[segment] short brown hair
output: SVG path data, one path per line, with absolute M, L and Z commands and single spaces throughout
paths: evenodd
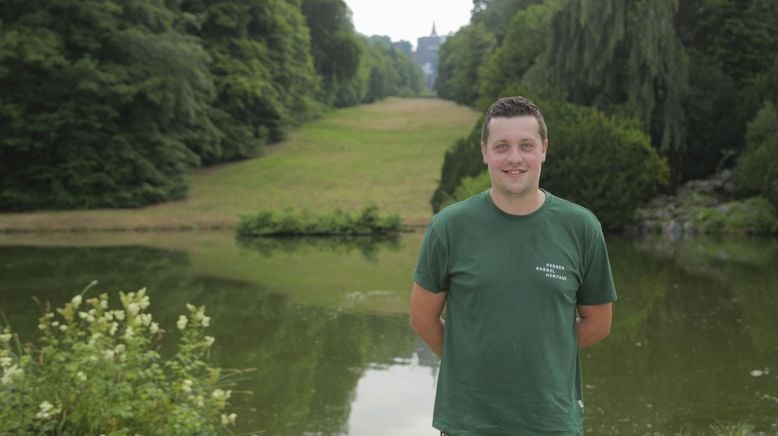
M 481 141 L 485 144 L 487 142 L 489 134 L 489 129 L 488 125 L 491 119 L 500 117 L 509 118 L 523 116 L 532 116 L 537 119 L 539 126 L 539 134 L 543 143 L 547 138 L 547 128 L 541 111 L 532 101 L 524 97 L 518 96 L 500 98 L 494 103 L 490 107 L 486 112 L 484 121 L 482 127 Z

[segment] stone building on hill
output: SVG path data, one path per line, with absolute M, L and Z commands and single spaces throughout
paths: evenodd
M 417 38 L 417 48 L 414 56 L 414 60 L 422 69 L 425 75 L 426 83 L 430 89 L 434 89 L 436 80 L 438 61 L 438 50 L 445 40 L 445 36 L 438 36 L 434 22 L 430 36 Z

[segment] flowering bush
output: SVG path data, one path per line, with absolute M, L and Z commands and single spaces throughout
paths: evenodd
M 23 345 L 7 325 L 0 328 L 0 434 L 162 434 L 166 435 L 215 434 L 233 425 L 237 415 L 225 413 L 231 391 L 225 389 L 221 371 L 205 362 L 215 338 L 203 334 L 210 321 L 203 308 L 187 305 L 189 315 L 181 315 L 177 323 L 181 335 L 176 354 L 164 360 L 152 345 L 164 332 L 146 311 L 150 302 L 145 290 L 120 294 L 122 309 L 110 310 L 107 293 L 83 300 L 89 287 L 55 312 L 47 311 L 39 320 L 41 346 Z

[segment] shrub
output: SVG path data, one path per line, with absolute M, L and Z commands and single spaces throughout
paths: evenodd
M 482 116 L 467 137 L 458 139 L 451 148 L 445 154 L 442 166 L 440 182 L 430 201 L 433 212 L 437 212 L 446 205 L 454 201 L 456 189 L 464 178 L 478 176 L 485 168 L 481 154 L 480 144 Z
M 649 137 L 641 131 L 635 120 L 605 115 L 595 109 L 564 104 L 549 105 L 544 115 L 549 126 L 549 148 L 546 162 L 543 167 L 541 185 L 552 193 L 578 203 L 594 212 L 606 228 L 621 228 L 633 221 L 638 206 L 653 196 L 659 187 L 667 183 L 669 172 L 668 164 L 651 146 Z
M 768 199 L 773 206 L 778 209 L 778 114 L 773 103 L 767 102 L 759 112 L 753 121 L 749 123 L 746 137 L 747 143 L 747 150 L 736 168 L 734 182 L 736 191 L 742 196 L 760 195 Z
M 736 201 L 725 203 L 716 207 L 704 207 L 697 209 L 692 218 L 696 230 L 705 233 L 755 234 L 778 234 L 778 216 L 773 206 L 764 197 L 754 197 L 741 201 Z
M 151 303 L 144 289 L 120 295 L 122 309 L 110 310 L 107 293 L 82 301 L 86 290 L 55 311 L 46 311 L 39 320 L 40 346 L 23 345 L 7 325 L 0 333 L 0 434 L 215 434 L 234 422 L 236 415 L 224 413 L 231 391 L 225 390 L 220 370 L 209 365 L 205 360 L 214 339 L 203 334 L 210 321 L 203 308 L 187 305 L 190 314 L 180 316 L 177 325 L 181 333 L 177 351 L 170 359 L 163 359 L 153 346 L 163 331 L 145 310 Z
M 313 215 L 306 211 L 299 212 L 292 209 L 287 209 L 280 212 L 266 210 L 254 215 L 241 216 L 236 229 L 237 235 L 242 238 L 268 236 L 300 236 L 304 235 L 319 236 L 386 235 L 396 233 L 401 230 L 402 222 L 401 216 L 394 214 L 385 216 L 380 214 L 376 206 L 367 206 L 360 212 L 352 214 L 339 210 L 329 214 Z

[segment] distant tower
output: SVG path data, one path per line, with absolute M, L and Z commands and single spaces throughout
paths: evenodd
M 421 37 L 417 39 L 417 49 L 415 55 L 415 62 L 420 65 L 425 75 L 427 85 L 430 89 L 434 89 L 436 79 L 438 62 L 438 51 L 445 39 L 438 36 L 436 29 L 435 23 L 433 22 L 431 34 L 427 37 Z

